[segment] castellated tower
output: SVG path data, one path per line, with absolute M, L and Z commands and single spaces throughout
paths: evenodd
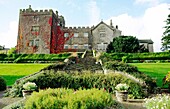
M 57 32 L 58 27 L 62 27 L 62 29 L 65 25 L 65 21 L 63 16 L 58 16 L 58 12 L 56 10 L 55 14 L 52 10 L 32 10 L 31 5 L 30 5 L 28 9 L 20 9 L 19 20 L 18 32 L 17 45 L 17 52 L 20 54 L 29 54 L 33 53 L 40 54 L 46 54 L 55 53 L 56 48 L 59 35 L 58 30 Z

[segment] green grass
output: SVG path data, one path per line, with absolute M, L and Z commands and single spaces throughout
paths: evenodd
M 162 80 L 164 77 L 168 72 L 169 70 L 170 72 L 170 63 L 131 63 L 131 65 L 137 66 L 139 70 L 139 71 L 143 72 L 148 75 L 156 79 L 157 85 L 160 87 L 162 87 Z M 167 87 L 166 85 L 165 87 Z
M 27 75 L 32 74 L 49 65 L 50 64 L 0 64 L 0 76 L 2 76 L 6 81 L 8 86 L 10 86 L 18 79 Z

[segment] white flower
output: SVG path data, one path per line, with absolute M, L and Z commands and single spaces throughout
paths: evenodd
M 118 91 L 127 91 L 129 87 L 127 84 L 120 84 L 122 83 L 119 84 L 114 88 Z
M 36 90 L 37 89 L 37 85 L 34 83 L 32 82 L 28 82 L 24 84 L 23 87 L 25 90 Z

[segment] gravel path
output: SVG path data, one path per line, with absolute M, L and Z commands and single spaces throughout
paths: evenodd
M 1 109 L 6 106 L 13 103 L 22 99 L 22 97 L 18 98 L 20 97 L 15 98 L 7 97 L 3 97 L 4 91 L 1 91 L 0 94 L 0 109 Z

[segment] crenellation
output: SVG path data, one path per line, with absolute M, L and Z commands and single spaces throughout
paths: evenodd
M 47 8 L 44 12 L 48 12 Z
M 69 27 L 69 29 L 72 29 L 72 27 Z
M 36 12 L 38 12 L 38 10 L 33 11 Z
M 40 12 L 43 12 L 43 10 L 40 10 Z

